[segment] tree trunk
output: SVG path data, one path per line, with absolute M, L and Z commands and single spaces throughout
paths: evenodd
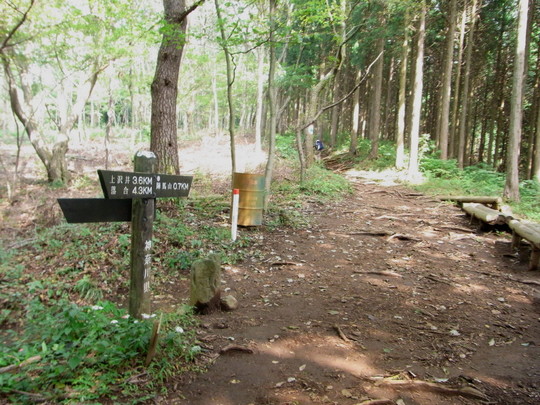
M 227 37 L 224 29 L 218 0 L 214 0 L 218 20 L 218 24 L 222 42 L 221 46 L 225 55 L 227 79 L 227 95 L 229 115 L 228 125 L 230 138 L 230 145 L 231 159 L 232 173 L 236 173 L 236 159 L 235 136 L 235 112 L 233 90 L 233 86 L 235 77 L 232 57 L 227 44 Z
M 422 103 L 423 81 L 424 45 L 425 31 L 426 6 L 425 0 L 423 0 L 418 29 L 417 34 L 417 52 L 415 64 L 415 73 L 413 91 L 412 116 L 410 143 L 410 156 L 407 176 L 409 181 L 413 181 L 417 180 L 419 173 L 418 151 L 419 143 L 420 127 Z
M 360 115 L 361 93 L 362 88 L 361 86 L 356 89 L 353 98 L 352 126 L 349 150 L 349 154 L 355 155 L 357 154 L 358 140 L 360 133 Z M 361 77 L 361 72 L 359 69 L 358 71 L 356 81 Z
M 36 153 L 46 169 L 48 182 L 54 182 L 67 183 L 70 177 L 67 167 L 66 154 L 68 150 L 69 142 L 69 134 L 82 112 L 86 103 L 92 92 L 98 76 L 101 71 L 95 63 L 94 70 L 86 81 L 79 86 L 75 100 L 70 113 L 65 115 L 59 124 L 59 132 L 55 141 L 50 146 L 50 141 L 45 139 L 37 121 L 33 115 L 27 112 L 32 109 L 28 105 L 24 104 L 25 98 L 31 105 L 32 93 L 23 82 L 23 88 L 24 96 L 20 95 L 20 91 L 16 84 L 16 81 L 9 60 L 5 54 L 2 58 L 9 89 L 9 94 L 12 110 L 22 124 Z
M 401 51 L 401 60 L 399 84 L 398 106 L 397 121 L 396 146 L 396 156 L 395 167 L 402 170 L 405 166 L 405 153 L 404 149 L 405 139 L 406 109 L 406 96 L 407 74 L 409 47 L 409 31 L 408 26 L 410 22 L 408 12 L 405 17 L 405 25 L 404 36 Z
M 527 37 L 528 0 L 519 0 L 519 13 L 517 33 L 517 38 L 512 87 L 509 138 L 507 157 L 506 178 L 504 193 L 504 197 L 513 201 L 519 201 L 520 197 L 519 188 L 519 150 L 521 138 L 522 122 L 523 84 Z
M 539 121 L 540 119 L 540 52 L 537 53 L 535 85 L 533 92 L 533 96 L 531 116 L 531 122 L 528 146 L 528 171 L 530 175 L 530 180 L 535 178 L 540 179 L 537 166 L 535 160 L 540 144 L 536 141 L 540 131 Z M 537 49 L 539 49 L 540 43 L 540 37 L 537 43 Z M 534 15 L 531 9 L 531 17 Z
M 277 116 L 277 110 L 276 112 L 277 102 L 275 81 L 276 59 L 274 37 L 274 30 L 275 26 L 274 19 L 277 4 L 277 0 L 269 0 L 269 11 L 270 27 L 269 44 L 270 48 L 269 53 L 268 93 L 268 101 L 269 129 L 269 141 L 268 158 L 265 170 L 265 185 L 264 210 L 268 209 L 271 186 L 273 172 L 275 159 L 275 146 L 276 138 Z
M 384 57 L 380 57 L 376 62 L 373 77 L 373 102 L 371 103 L 369 125 L 369 138 L 371 141 L 371 147 L 369 155 L 369 159 L 376 159 L 378 155 L 378 151 L 380 132 L 381 106 L 383 71 L 383 65 Z M 384 52 L 385 39 L 382 32 L 377 39 L 376 50 L 376 54 L 379 55 Z M 381 19 L 381 26 L 385 26 L 385 20 L 383 16 Z
M 459 120 L 459 111 L 461 88 L 461 78 L 463 54 L 466 26 L 467 9 L 465 3 L 461 17 L 460 30 L 459 49 L 457 61 L 457 71 L 454 85 L 455 89 L 454 100 L 452 111 L 452 118 L 449 137 L 449 148 L 448 155 L 452 157 L 457 157 L 456 136 Z
M 264 49 L 262 46 L 257 49 L 257 98 L 256 111 L 255 134 L 255 151 L 260 153 L 261 149 L 262 129 L 263 108 L 264 94 Z
M 446 48 L 443 71 L 439 113 L 438 128 L 438 133 L 437 137 L 441 154 L 441 159 L 446 160 L 448 157 L 448 141 L 449 125 L 450 103 L 452 72 L 453 61 L 454 41 L 456 26 L 456 18 L 457 0 L 451 0 L 450 7 L 449 26 L 446 39 Z
M 337 137 L 339 125 L 339 117 L 342 110 L 342 106 L 340 105 L 332 109 L 331 114 L 330 140 L 329 143 L 332 148 L 336 147 L 337 141 Z M 338 80 L 338 75 L 334 76 L 333 91 L 333 99 L 335 103 L 340 97 L 340 81 Z
M 540 113 L 537 113 L 536 126 L 535 131 L 535 142 L 533 160 L 533 165 L 532 178 L 539 182 L 540 182 Z
M 157 168 L 158 172 L 179 174 L 179 165 L 177 135 L 177 117 L 176 104 L 177 100 L 179 71 L 185 43 L 185 35 L 187 27 L 185 0 L 163 0 L 164 14 L 166 25 L 158 54 L 155 75 L 151 87 L 152 110 L 151 115 L 151 137 L 150 150 L 156 154 L 158 161 Z
M 461 94 L 461 111 L 459 123 L 458 148 L 457 154 L 458 166 L 460 168 L 464 168 L 466 143 L 467 129 L 469 121 L 469 101 L 471 97 L 470 90 L 470 76 L 472 60 L 472 52 L 474 45 L 474 38 L 476 22 L 477 8 L 477 0 L 473 0 L 471 8 L 471 24 L 466 48 L 465 65 L 465 70 L 463 80 L 463 88 Z

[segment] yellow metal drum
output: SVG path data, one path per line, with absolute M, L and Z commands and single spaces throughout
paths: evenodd
M 233 173 L 233 189 L 239 189 L 239 202 L 238 225 L 245 226 L 255 226 L 262 225 L 264 200 L 265 176 L 256 174 L 246 173 Z

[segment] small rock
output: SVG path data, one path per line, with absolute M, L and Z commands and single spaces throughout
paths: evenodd
M 221 306 L 221 309 L 225 311 L 232 311 L 237 309 L 239 305 L 237 300 L 234 296 L 230 295 L 226 295 L 228 296 L 222 297 L 220 302 Z

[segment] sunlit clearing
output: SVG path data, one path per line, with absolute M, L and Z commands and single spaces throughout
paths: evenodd
M 320 347 L 318 351 L 314 352 L 312 347 L 305 348 L 301 347 L 291 350 L 291 346 L 287 347 L 290 342 L 276 342 L 270 345 L 262 345 L 258 348 L 261 352 L 273 357 L 280 358 L 293 358 L 316 364 L 321 367 L 332 370 L 338 370 L 349 373 L 356 376 L 368 376 L 382 372 L 371 365 L 370 365 L 365 355 L 358 354 L 353 357 L 347 357 L 336 354 L 336 350 L 343 346 L 343 341 L 336 339 L 328 339 L 325 343 L 324 348 Z
M 371 171 L 359 170 L 351 169 L 344 173 L 348 176 L 355 178 L 362 178 L 373 181 L 385 186 L 394 186 L 403 183 L 408 182 L 407 171 L 399 171 L 395 169 L 390 168 L 380 171 Z M 421 176 L 418 181 L 422 182 L 425 180 Z
M 463 293 L 463 292 L 471 294 L 471 293 L 486 292 L 490 292 L 490 290 L 484 286 L 482 285 L 475 284 L 471 284 L 469 285 L 461 285 L 458 292 Z

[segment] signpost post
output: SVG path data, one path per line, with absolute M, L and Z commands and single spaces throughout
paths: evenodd
M 150 287 L 152 254 L 152 238 L 155 209 L 155 199 L 166 197 L 187 197 L 191 188 L 193 176 L 185 176 L 158 174 L 154 173 L 157 159 L 153 152 L 142 151 L 135 154 L 134 167 L 135 172 L 126 172 L 98 170 L 98 174 L 105 199 L 57 199 L 68 223 L 131 221 L 132 227 L 130 274 L 129 312 L 132 317 L 140 318 L 145 313 L 150 313 L 151 297 Z

